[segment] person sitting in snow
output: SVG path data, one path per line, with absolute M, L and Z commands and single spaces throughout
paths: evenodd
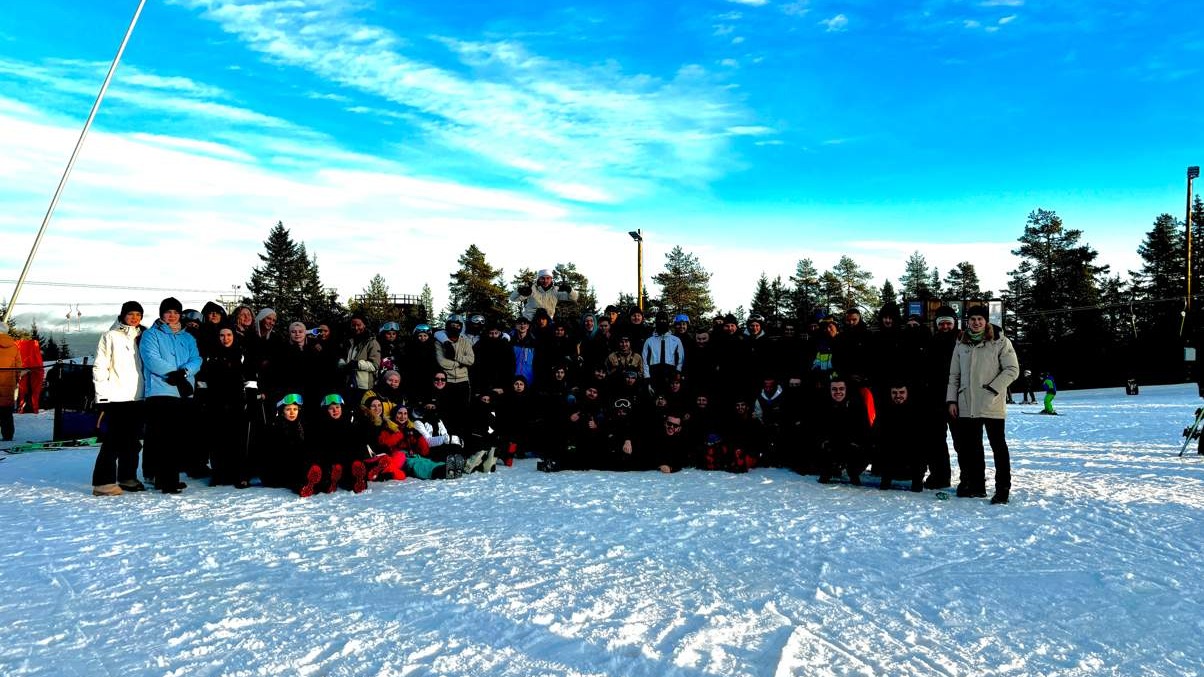
M 910 479 L 912 492 L 922 492 L 926 465 L 923 446 L 926 423 L 911 400 L 908 386 L 904 382 L 897 381 L 889 387 L 887 405 L 879 410 L 874 426 L 876 456 L 874 467 L 879 470 L 881 479 L 880 489 L 886 490 L 891 488 L 892 481 L 896 478 Z
M 302 491 L 312 495 L 321 482 L 322 490 L 329 494 L 337 490 L 341 482 L 347 483 L 353 491 L 362 492 L 366 487 L 367 469 L 363 461 L 368 457 L 367 447 L 356 435 L 348 416 L 344 416 L 344 400 L 339 394 L 329 394 L 322 400 L 323 414 L 315 423 L 309 441 L 313 454 L 321 460 L 309 469 Z M 350 480 L 345 478 L 350 471 Z
M 261 455 L 263 466 L 261 477 L 264 486 L 286 488 L 296 491 L 303 497 L 311 496 L 316 485 L 320 482 L 326 471 L 321 458 L 307 442 L 302 417 L 303 398 L 299 393 L 285 394 L 276 404 L 277 415 L 268 429 Z M 314 480 L 308 480 L 312 473 Z

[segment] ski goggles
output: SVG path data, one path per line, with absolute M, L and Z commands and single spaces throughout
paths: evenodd
M 303 399 L 301 395 L 293 393 L 285 395 L 281 400 L 277 402 L 277 408 L 287 405 L 303 405 Z
M 396 322 L 390 321 L 383 324 L 380 330 L 381 332 L 390 331 L 400 331 L 400 325 Z
M 325 407 L 333 405 L 344 405 L 344 399 L 339 394 L 329 394 L 322 399 L 321 406 Z

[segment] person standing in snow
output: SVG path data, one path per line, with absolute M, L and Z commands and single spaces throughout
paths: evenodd
M 21 355 L 16 341 L 9 336 L 7 324 L 0 323 L 0 436 L 5 441 L 11 441 L 15 433 L 15 427 L 13 415 L 15 400 L 15 393 L 23 365 Z
M 1007 504 L 1011 485 L 1010 458 L 1005 436 L 1006 388 L 1019 375 L 1018 361 L 1013 345 L 999 328 L 987 323 L 988 311 L 985 306 L 975 306 L 966 311 L 967 327 L 960 335 L 950 366 L 946 398 L 950 415 L 958 429 L 957 455 L 961 478 L 956 494 L 960 497 L 985 497 L 985 463 L 982 437 L 985 429 L 994 457 L 996 491 L 991 504 Z
M 1057 393 L 1056 385 L 1051 374 L 1047 373 L 1043 375 L 1042 386 L 1045 391 L 1042 414 L 1053 415 L 1057 414 L 1053 407 L 1053 401 Z
M 145 391 L 147 421 L 143 462 L 144 476 L 149 476 L 162 493 L 177 494 L 185 487 L 179 480 L 181 461 L 187 462 L 188 446 L 181 443 L 181 438 L 193 429 L 188 405 L 195 389 L 195 376 L 202 363 L 195 339 L 185 331 L 181 322 L 182 306 L 177 299 L 168 296 L 160 304 L 159 317 L 143 335 L 139 345 Z
M 93 381 L 97 403 L 102 410 L 107 429 L 93 469 L 93 495 L 119 495 L 127 491 L 142 491 L 146 488 L 137 478 L 138 455 L 141 448 L 140 440 L 141 410 L 144 393 L 142 377 L 142 365 L 138 343 L 144 328 L 141 324 L 143 309 L 139 302 L 129 301 L 122 305 L 118 319 L 99 341 L 93 366 Z

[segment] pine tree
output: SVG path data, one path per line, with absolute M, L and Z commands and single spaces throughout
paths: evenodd
M 771 319 L 778 320 L 789 317 L 789 300 L 790 294 L 789 290 L 783 282 L 780 275 L 775 277 L 770 286 L 770 296 L 772 304 L 772 313 L 766 316 Z
M 904 274 L 899 279 L 900 291 L 905 299 L 927 300 L 933 296 L 930 285 L 930 278 L 928 264 L 925 258 L 919 251 L 915 251 L 906 261 Z
M 51 336 L 47 341 L 45 347 L 42 351 L 43 359 L 46 361 L 52 361 L 60 359 L 60 349 L 58 343 Z
M 652 277 L 653 282 L 660 286 L 663 310 L 669 314 L 684 313 L 693 318 L 700 318 L 712 312 L 714 307 L 709 288 L 711 274 L 705 270 L 695 255 L 684 252 L 680 246 L 675 246 L 666 256 L 665 270 Z
M 793 286 L 789 292 L 789 312 L 793 318 L 803 321 L 810 320 L 814 315 L 821 295 L 820 276 L 811 259 L 802 259 L 797 264 L 795 274 L 789 278 Z
M 1011 273 L 1010 296 L 1023 292 L 1024 298 L 1016 298 L 1023 312 L 1016 315 L 1016 334 L 1021 341 L 1031 347 L 1034 358 L 1041 366 L 1058 364 L 1065 379 L 1089 382 L 1115 375 L 1102 368 L 1107 362 L 1105 356 L 1115 337 L 1106 335 L 1100 308 L 1100 281 L 1108 272 L 1108 266 L 1097 266 L 1094 262 L 1098 255 L 1090 246 L 1079 243 L 1083 231 L 1065 228 L 1060 217 L 1053 211 L 1038 209 L 1029 214 L 1024 233 L 1018 240 L 1022 244 L 1012 252 L 1021 258 L 1022 264 Z
M 425 320 L 433 315 L 434 303 L 432 290 L 428 284 L 424 283 L 420 297 L 420 303 L 423 308 L 419 311 L 416 319 Z
M 1155 219 L 1152 229 L 1147 233 L 1145 239 L 1139 246 L 1137 252 L 1143 261 L 1142 270 L 1135 275 L 1144 300 L 1181 299 L 1184 293 L 1185 259 L 1184 244 L 1182 240 L 1182 223 L 1169 214 L 1164 213 Z
M 873 274 L 861 268 L 851 257 L 843 255 L 831 272 L 841 285 L 841 307 L 846 309 L 854 307 L 869 308 L 876 307 L 879 302 L 878 294 L 871 284 Z
M 751 314 L 758 314 L 768 318 L 774 315 L 774 305 L 769 280 L 763 271 L 759 278 L 751 301 L 749 306 Z
M 575 321 L 580 318 L 583 313 L 596 311 L 597 302 L 595 290 L 591 286 L 588 278 L 576 268 L 575 263 L 570 262 L 563 264 L 557 264 L 554 270 L 554 284 L 568 283 L 574 291 L 578 291 L 578 299 L 574 301 L 560 301 L 557 305 L 557 316 L 560 322 Z
M 964 261 L 959 263 L 948 272 L 944 283 L 946 287 L 945 293 L 954 299 L 971 300 L 981 300 L 990 296 L 990 292 L 982 290 L 974 265 L 969 262 Z
M 253 269 L 247 288 L 250 293 L 249 301 L 253 308 L 271 307 L 276 311 L 281 323 L 285 325 L 290 321 L 297 319 L 312 324 L 331 312 L 320 280 L 316 258 L 310 258 L 303 243 L 296 243 L 282 222 L 278 221 L 263 244 L 265 252 L 258 255 L 262 265 Z
M 890 279 L 886 279 L 880 293 L 881 304 L 884 305 L 890 302 L 898 303 L 899 301 L 898 296 Z
M 59 346 L 58 359 L 63 360 L 67 360 L 72 359 L 73 355 L 70 349 L 68 340 L 66 336 L 62 336 L 60 340 Z
M 370 328 L 376 328 L 386 320 L 399 319 L 393 317 L 390 290 L 384 276 L 377 274 L 370 280 L 368 285 L 352 302 L 350 308 L 353 312 L 362 314 Z
M 473 243 L 458 259 L 459 269 L 449 275 L 450 279 L 448 286 L 449 297 L 448 306 L 449 311 L 471 314 L 479 313 L 492 320 L 509 321 L 513 316 L 509 307 L 508 292 L 504 286 L 504 272 L 500 269 L 496 269 L 486 261 L 485 254 Z
M 931 270 L 931 272 L 928 283 L 928 288 L 929 292 L 932 297 L 942 297 L 947 294 L 947 290 L 943 287 L 939 270 L 935 265 Z

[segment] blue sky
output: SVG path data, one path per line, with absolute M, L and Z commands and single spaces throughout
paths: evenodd
M 350 296 L 379 271 L 397 292 L 416 292 L 428 281 L 440 301 L 457 256 L 475 242 L 506 272 L 573 261 L 607 300 L 634 287 L 634 247 L 625 232 L 643 229 L 648 278 L 675 244 L 695 253 L 713 274 L 714 297 L 724 309 L 747 303 L 760 272 L 787 277 L 804 256 L 823 270 L 847 253 L 882 280 L 898 280 L 908 255 L 917 249 L 944 272 L 963 259 L 975 262 L 987 286 L 999 289 L 1016 262 L 1009 254 L 1032 208 L 1054 209 L 1120 273 L 1136 266 L 1135 249 L 1159 213 L 1183 214 L 1185 166 L 1203 163 L 1204 41 L 1198 9 L 1186 2 L 1038 2 L 1015 0 L 869 2 L 864 0 L 556 3 L 150 0 L 32 272 L 31 279 L 222 291 L 244 283 L 271 225 L 280 219 L 317 254 L 326 282 Z M 0 29 L 0 278 L 15 279 L 96 89 L 137 2 L 42 1 L 5 7 Z M 21 312 L 41 312 L 73 299 L 104 316 L 125 292 L 28 288 Z

